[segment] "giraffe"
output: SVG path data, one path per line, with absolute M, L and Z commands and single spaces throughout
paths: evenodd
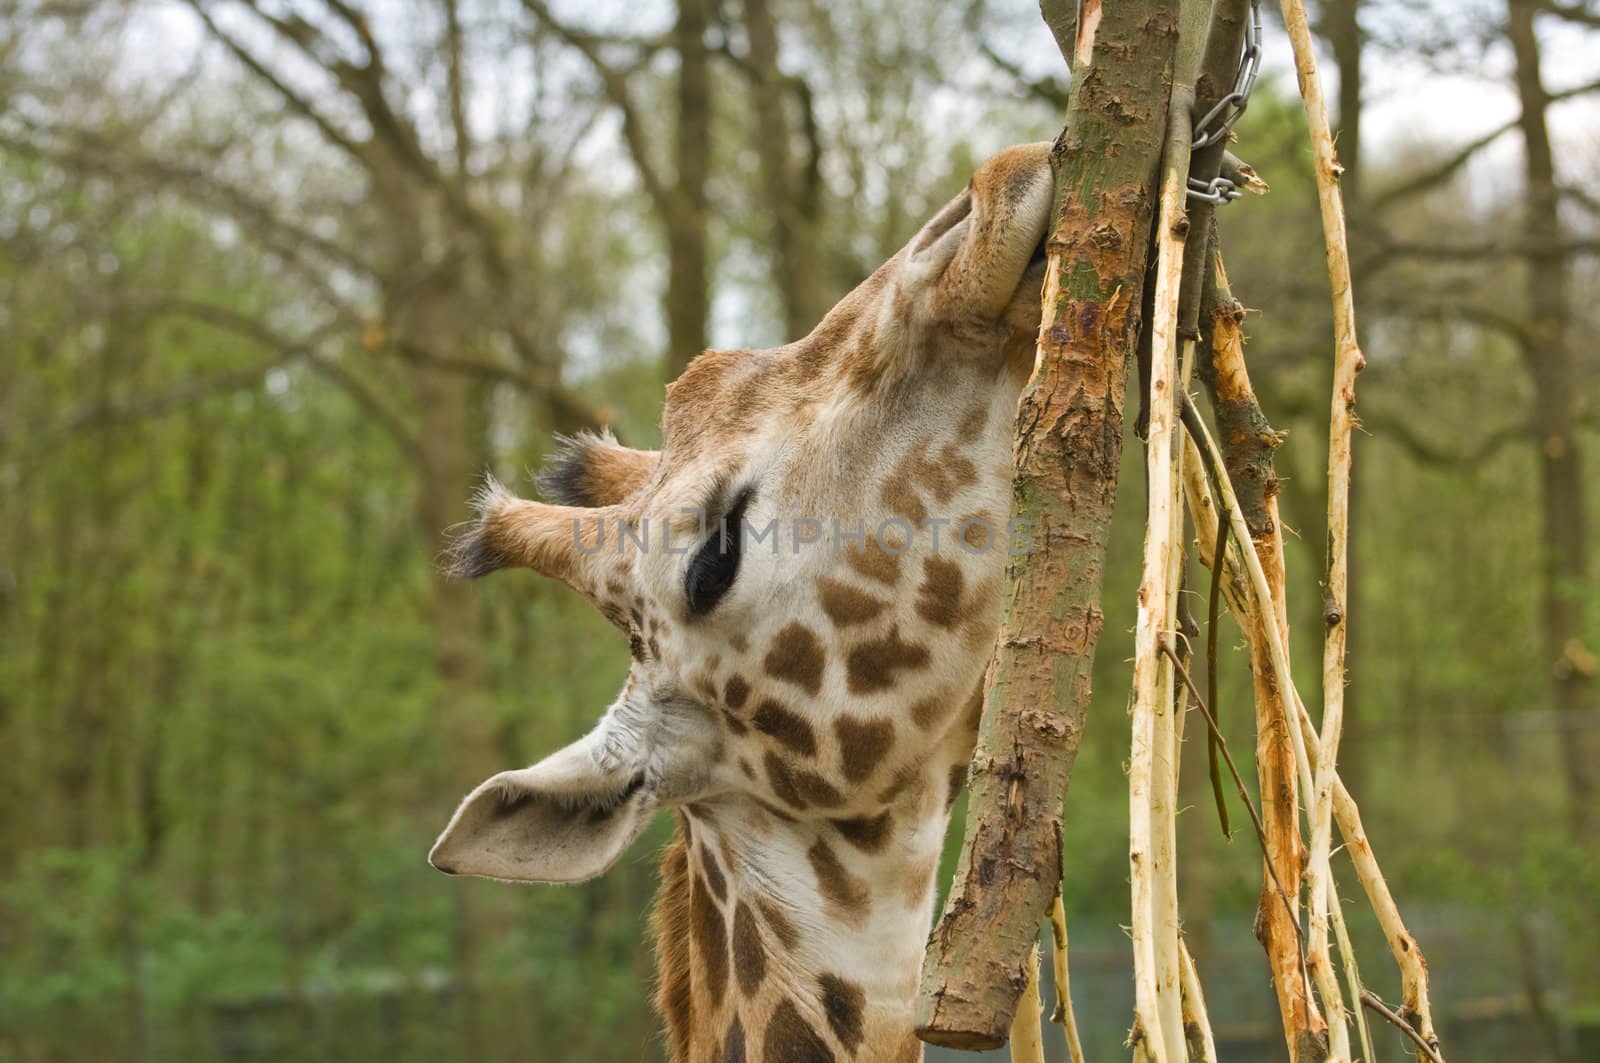
M 946 825 L 973 750 L 1008 554 L 1026 546 L 1027 530 L 1010 526 L 1011 439 L 1018 398 L 1031 370 L 1053 188 L 1047 143 L 1000 152 L 904 248 L 844 298 L 806 338 L 772 350 L 706 351 L 666 391 L 660 452 L 631 451 L 607 435 L 578 436 L 539 481 L 551 504 L 518 499 L 490 479 L 476 501 L 479 518 L 453 544 L 448 563 L 463 578 L 521 566 L 567 583 L 628 635 L 632 660 L 623 690 L 588 735 L 530 767 L 496 774 L 466 796 L 429 855 L 438 870 L 514 881 L 579 882 L 601 874 L 620 857 L 659 809 L 675 809 L 677 831 L 664 853 L 656 909 L 657 995 L 671 1059 L 688 1063 L 804 1063 L 922 1059 L 911 1016 Z

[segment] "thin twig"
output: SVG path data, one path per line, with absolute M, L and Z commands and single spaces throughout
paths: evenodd
M 1175 548 L 1174 517 L 1181 514 L 1174 469 L 1178 351 L 1178 309 L 1186 228 L 1181 226 L 1190 139 L 1191 82 L 1186 98 L 1181 84 L 1173 85 L 1156 233 L 1157 257 L 1151 330 L 1153 355 L 1146 404 L 1149 416 L 1146 468 L 1147 497 L 1146 530 L 1137 614 L 1129 772 L 1131 931 L 1134 958 L 1136 1018 L 1146 1035 L 1145 1049 L 1154 1063 L 1181 1063 L 1185 1056 L 1177 943 L 1177 911 L 1174 820 L 1176 802 L 1171 769 L 1174 747 L 1170 674 L 1163 671 L 1159 649 L 1172 625 L 1169 617 Z
M 1204 999 L 1203 990 L 1196 966 L 1184 938 L 1180 935 L 1179 942 L 1185 1033 L 1192 1063 L 1218 1063 L 1215 1040 Z
M 1027 983 L 1013 1018 L 1010 1039 L 1010 1056 L 1012 1063 L 1044 1063 L 1044 1052 L 1040 1019 L 1042 1008 L 1039 979 L 1039 949 L 1036 943 L 1027 961 Z
M 1444 1063 L 1443 1058 L 1431 1044 L 1407 1021 L 1387 1006 L 1369 990 L 1363 990 L 1360 999 L 1361 1004 L 1378 1014 L 1404 1033 L 1432 1063 Z
M 1335 339 L 1327 473 L 1327 558 L 1324 617 L 1325 631 L 1322 674 L 1323 720 L 1315 751 L 1319 762 L 1311 798 L 1310 840 L 1306 868 L 1310 939 L 1307 958 L 1328 1011 L 1330 1048 L 1336 1058 L 1348 1058 L 1350 1051 L 1343 993 L 1333 968 L 1329 942 L 1329 906 L 1335 904 L 1331 858 L 1336 759 L 1343 728 L 1347 623 L 1349 501 L 1356 377 L 1366 363 L 1358 343 L 1344 204 L 1337 180 L 1343 171 L 1336 157 L 1308 19 L 1302 0 L 1282 0 L 1281 6 L 1294 53 L 1297 77 L 1316 163 L 1315 172 L 1331 293 Z
M 1051 1020 L 1060 1022 L 1063 1026 L 1071 1063 L 1086 1063 L 1071 1000 L 1068 967 L 1068 940 L 1063 899 L 1059 888 L 1053 905 L 1050 919 L 1054 946 L 1053 953 L 1053 968 L 1055 987 L 1057 995 L 1057 1008 Z
M 1169 645 L 1163 640 L 1158 648 L 1170 660 L 1194 699 L 1203 716 L 1235 783 L 1237 791 L 1251 818 L 1264 856 L 1269 853 L 1264 823 L 1249 795 L 1248 789 L 1211 712 L 1189 673 Z M 1298 920 L 1296 907 L 1289 897 L 1278 877 L 1272 862 L 1268 857 L 1267 867 L 1298 937 L 1303 945 L 1304 937 Z
M 1337 772 L 1333 778 L 1334 816 L 1363 888 L 1390 946 L 1391 954 L 1401 972 L 1407 1009 L 1419 1016 L 1426 1038 L 1433 1032 L 1426 965 L 1417 942 L 1406 927 L 1373 852 L 1356 804 Z M 1317 732 L 1288 670 L 1286 652 L 1276 625 L 1258 625 L 1266 641 L 1267 656 L 1279 688 L 1292 702 L 1291 738 L 1299 738 L 1295 752 L 1303 778 L 1315 770 Z M 1179 406 L 1183 420 L 1224 501 L 1231 509 L 1238 504 L 1219 449 L 1186 395 Z M 1272 610 L 1272 599 L 1259 557 L 1236 508 L 1230 522 L 1245 561 L 1245 588 L 1254 598 L 1254 610 Z M 1242 608 L 1230 598 L 1230 606 L 1247 631 L 1251 630 L 1250 608 Z M 1336 926 L 1343 921 L 1342 908 L 1333 905 L 1328 911 Z
M 1225 507 L 1220 514 L 1211 570 L 1212 576 L 1208 598 L 1207 658 L 1207 681 L 1208 701 L 1212 714 L 1216 713 L 1219 701 L 1217 665 L 1218 655 L 1218 627 L 1221 591 L 1228 538 L 1228 512 Z M 1218 754 L 1218 736 L 1214 731 L 1208 730 L 1207 742 L 1208 770 L 1221 828 L 1225 838 L 1231 839 L 1231 828 L 1223 790 Z

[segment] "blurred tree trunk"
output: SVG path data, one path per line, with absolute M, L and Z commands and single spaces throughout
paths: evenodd
M 677 90 L 676 185 L 666 195 L 664 214 L 669 268 L 667 299 L 668 338 L 667 377 L 676 378 L 694 357 L 709 346 L 710 291 L 708 242 L 709 218 L 708 185 L 711 142 L 712 106 L 709 51 L 706 44 L 711 8 L 710 0 L 680 0 L 674 33 L 679 59 Z
M 1534 22 L 1542 0 L 1508 0 L 1508 33 L 1515 57 L 1515 80 L 1520 103 L 1519 126 L 1524 143 L 1526 192 L 1523 234 L 1527 249 L 1527 283 L 1528 341 L 1523 348 L 1534 385 L 1533 441 L 1540 474 L 1543 556 L 1541 590 L 1546 659 L 1552 671 L 1554 706 L 1565 714 L 1595 709 L 1594 656 L 1583 644 L 1583 603 L 1588 568 L 1585 520 L 1587 511 L 1575 406 L 1580 389 L 1569 335 L 1572 316 L 1569 261 L 1561 246 L 1562 232 L 1555 165 L 1547 118 L 1549 98 L 1542 81 L 1540 47 Z M 1586 758 L 1576 729 L 1562 741 L 1572 827 L 1584 837 L 1596 828 L 1594 767 Z
M 829 309 L 823 283 L 819 249 L 821 204 L 820 149 L 809 102 L 809 89 L 801 79 L 786 79 L 779 68 L 777 31 L 768 0 L 745 0 L 746 30 L 749 40 L 752 106 L 764 197 L 772 228 L 773 283 L 783 305 L 786 342 L 805 336 Z M 797 159 L 786 100 L 791 83 L 798 88 L 804 108 L 803 127 L 808 149 Z
M 478 471 L 469 442 L 467 390 L 461 375 L 439 365 L 468 330 L 469 303 L 457 250 L 450 240 L 429 239 L 432 234 L 452 232 L 436 197 L 412 179 L 387 152 L 372 152 L 369 167 L 376 198 L 388 219 L 390 270 L 385 289 L 386 318 L 397 345 L 423 353 L 410 369 L 419 417 L 416 458 L 418 531 L 425 558 L 434 557 L 443 532 L 466 517 L 465 496 Z M 478 700 L 486 678 L 479 615 L 474 595 L 465 583 L 445 577 L 435 566 L 431 586 L 430 619 L 436 668 L 441 681 L 441 732 L 455 735 L 452 776 L 471 779 L 484 777 L 494 771 L 490 729 Z M 484 929 L 475 904 L 476 889 L 453 890 L 455 910 L 455 987 L 462 1058 L 479 1059 L 486 1043 L 479 1018 L 476 970 Z

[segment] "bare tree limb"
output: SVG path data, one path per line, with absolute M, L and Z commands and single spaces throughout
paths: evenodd
M 1427 169 L 1378 194 L 1370 204 L 1372 210 L 1380 212 L 1400 202 L 1432 189 L 1458 172 L 1480 152 L 1517 128 L 1518 118 L 1513 118 L 1470 141 Z M 1600 79 L 1549 94 L 1549 102 L 1561 102 L 1600 90 Z
M 1545 11 L 1566 21 L 1594 28 L 1600 28 L 1600 13 L 1592 9 L 1580 0 L 1544 0 L 1542 6 Z
M 309 248 L 330 260 L 370 278 L 377 276 L 375 267 L 353 250 L 290 221 L 272 207 L 239 188 L 202 170 L 162 158 L 145 157 L 131 152 L 124 145 L 112 143 L 92 130 L 54 126 L 31 128 L 68 143 L 49 145 L 0 133 L 0 146 L 78 173 L 102 177 L 135 175 L 181 191 L 200 203 L 213 206 L 248 229 L 265 237 L 271 250 L 292 260 Z
M 290 87 L 260 59 L 236 38 L 223 30 L 213 18 L 203 0 L 184 0 L 214 39 L 220 43 L 243 65 L 274 92 L 292 112 L 312 123 L 329 143 L 339 148 L 363 166 L 371 165 L 365 146 L 358 142 L 312 105 L 310 101 Z
M 302 361 L 337 385 L 392 438 L 403 451 L 412 456 L 419 452 L 420 443 L 400 418 L 360 380 L 333 360 L 317 352 L 316 346 L 347 323 L 336 318 L 301 340 L 285 336 L 260 320 L 230 308 L 180 297 L 157 296 L 138 300 L 134 305 L 151 314 L 178 314 L 225 330 L 278 353 L 283 361 Z
M 1364 990 L 1361 995 L 1360 1001 L 1362 1005 L 1378 1014 L 1397 1028 L 1411 1040 L 1431 1063 L 1445 1063 L 1435 1047 L 1422 1037 L 1414 1027 L 1386 1005 L 1370 991 Z
M 540 24 L 581 54 L 595 70 L 600 79 L 605 95 L 621 114 L 623 138 L 648 195 L 662 210 L 670 207 L 670 191 L 653 160 L 643 122 L 628 86 L 624 71 L 609 64 L 599 52 L 605 39 L 581 32 L 555 19 L 544 0 L 522 0 L 524 8 L 530 12 Z M 649 53 L 649 49 L 642 49 L 639 61 L 642 65 Z
M 1002 1044 L 1026 981 L 1024 966 L 1061 875 L 1061 807 L 1084 725 L 1093 655 L 1104 622 L 1100 600 L 1110 515 L 1120 464 L 1126 361 L 1136 343 L 1159 160 L 1167 123 L 1166 73 L 1178 39 L 1177 3 L 1164 3 L 1107 5 L 1092 40 L 1058 42 L 1083 76 L 1099 79 L 1103 92 L 1075 94 L 1052 158 L 1056 197 L 1035 374 L 1020 399 L 1015 434 L 1014 514 L 1042 531 L 1033 551 L 1009 564 L 1006 613 L 986 681 L 985 705 L 972 764 L 969 810 L 954 884 L 928 945 L 916 1011 L 917 1035 L 927 1042 L 966 1049 Z M 1050 0 L 1045 19 L 1075 5 L 1071 0 Z

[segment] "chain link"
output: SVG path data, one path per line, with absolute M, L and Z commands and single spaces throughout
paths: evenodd
M 1258 80 L 1263 52 L 1263 30 L 1260 0 L 1251 0 L 1251 17 L 1247 26 L 1245 42 L 1233 90 L 1217 102 L 1210 111 L 1195 123 L 1192 149 L 1197 150 L 1220 142 L 1246 110 L 1250 96 Z M 1188 181 L 1187 193 L 1189 198 L 1219 205 L 1231 202 L 1241 196 L 1235 182 L 1223 177 L 1218 177 L 1208 182 L 1193 178 Z
M 1242 196 L 1235 182 L 1226 177 L 1218 176 L 1208 183 L 1198 178 L 1189 178 L 1187 182 L 1187 194 L 1189 199 L 1203 201 L 1218 205 L 1229 203 Z

